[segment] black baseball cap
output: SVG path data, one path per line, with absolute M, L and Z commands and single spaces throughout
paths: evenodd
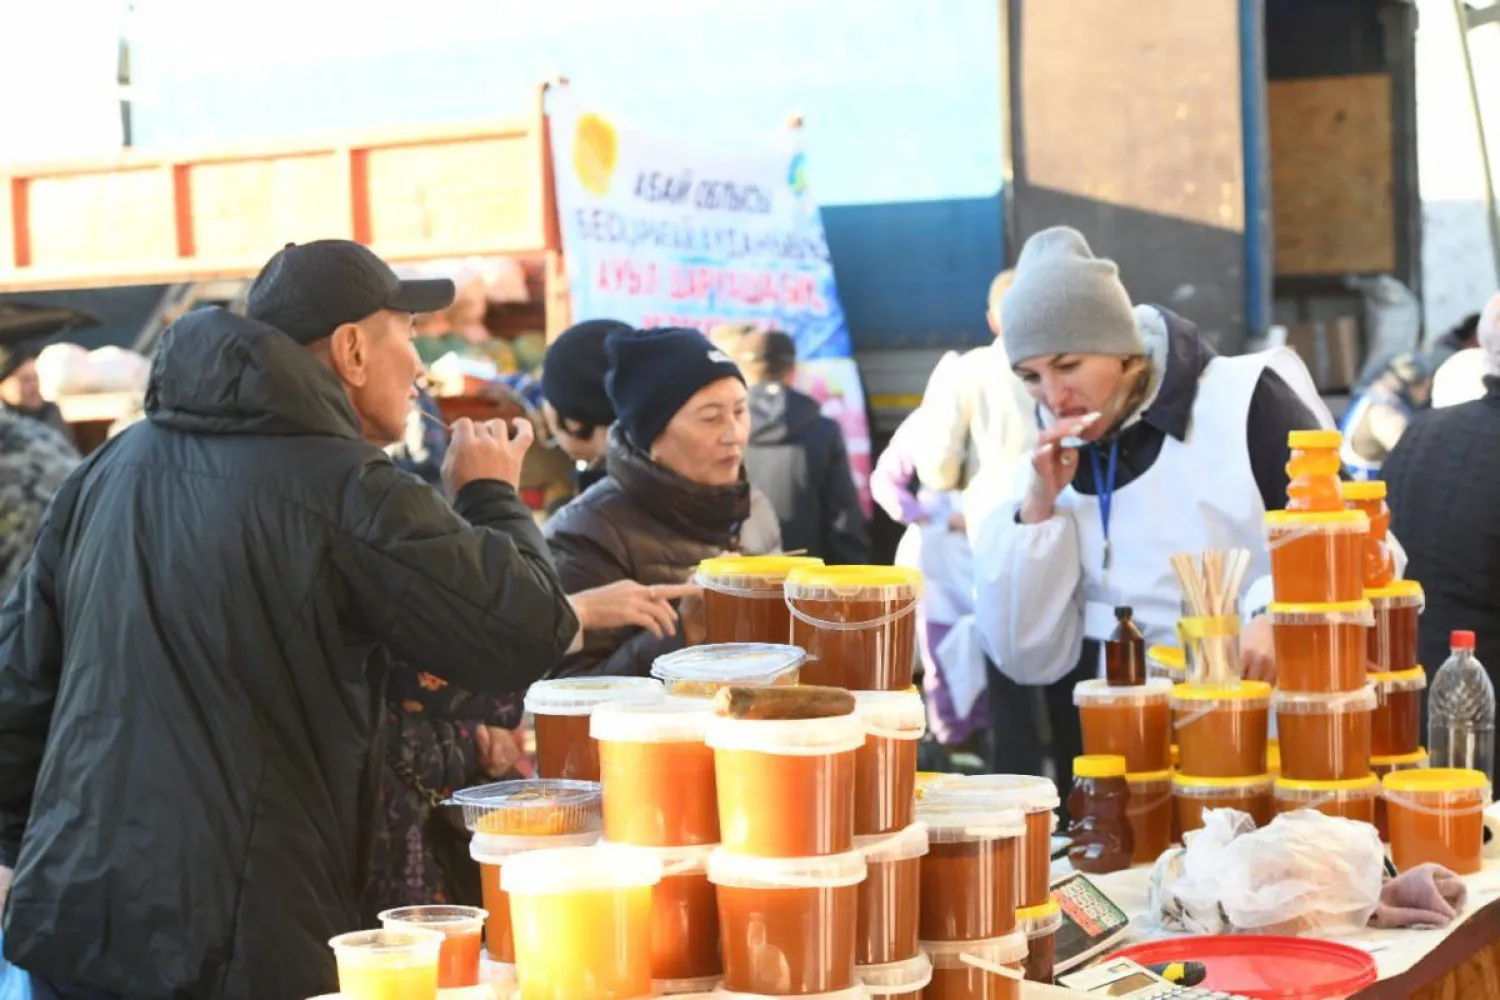
M 422 314 L 448 308 L 456 298 L 455 283 L 448 279 L 402 280 L 378 255 L 362 244 L 350 240 L 330 239 L 301 244 L 290 243 L 267 262 L 252 284 L 247 300 L 247 316 L 278 329 L 304 346 L 328 336 L 342 324 L 360 321 L 383 309 Z

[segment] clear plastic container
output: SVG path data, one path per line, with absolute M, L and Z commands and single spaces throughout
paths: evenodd
M 340 996 L 349 1000 L 436 1000 L 439 987 L 439 955 L 445 938 L 439 931 L 403 928 L 351 932 L 335 937 L 329 943 L 334 952 L 338 970 Z
M 1409 754 L 1384 756 L 1372 754 L 1371 763 L 1372 772 L 1379 780 L 1394 772 L 1428 768 L 1430 764 L 1430 756 L 1424 748 Z M 1383 794 L 1377 798 L 1375 810 L 1375 823 L 1383 842 L 1389 843 L 1389 829 L 1386 802 Z
M 897 833 L 856 838 L 855 849 L 865 856 L 869 875 L 859 889 L 858 926 L 856 942 L 856 963 L 861 966 L 881 966 L 909 960 L 918 955 L 918 927 L 921 859 L 929 850 L 927 828 L 920 824 L 914 824 Z
M 918 820 L 928 828 L 929 852 L 922 858 L 919 933 L 923 941 L 966 941 L 999 937 L 1015 931 L 1015 913 L 1020 901 L 1020 855 L 1026 833 L 1026 814 L 1003 792 L 987 797 L 971 794 L 958 798 L 929 797 L 918 807 Z
M 1391 526 L 1391 511 L 1387 504 L 1387 484 L 1380 480 L 1342 482 L 1341 490 L 1347 509 L 1363 511 L 1370 520 L 1370 526 L 1365 545 L 1364 576 L 1366 589 L 1384 587 L 1395 578 L 1395 566 L 1393 554 L 1386 540 Z
M 1425 595 L 1420 584 L 1409 580 L 1395 580 L 1386 587 L 1367 591 L 1366 598 L 1371 602 L 1375 616 L 1375 624 L 1368 634 L 1368 669 L 1372 672 L 1402 672 L 1415 668 L 1419 659 L 1419 618 L 1425 607 Z
M 488 915 L 484 934 L 486 955 L 494 962 L 512 966 L 516 960 L 509 898 L 503 888 L 503 870 L 506 864 L 525 854 L 540 850 L 590 846 L 598 841 L 600 834 L 596 831 L 546 836 L 517 836 L 476 833 L 470 841 L 470 855 L 479 866 L 483 903 Z
M 708 704 L 701 699 L 665 698 L 657 700 L 601 705 L 592 716 L 591 735 L 599 747 L 605 839 L 616 843 L 650 847 L 671 847 L 719 843 L 714 754 L 704 741 L 712 713 Z
M 879 965 L 864 965 L 856 967 L 856 976 L 865 987 L 869 996 L 881 1000 L 921 1000 L 923 989 L 930 983 L 933 971 L 931 961 L 926 954 L 919 951 L 912 959 Z
M 1355 690 L 1366 684 L 1368 633 L 1374 622 L 1373 608 L 1367 600 L 1336 605 L 1302 605 L 1273 603 L 1267 611 L 1273 630 L 1278 685 L 1284 690 L 1308 693 L 1334 693 Z
M 1170 848 L 1173 841 L 1173 804 L 1172 773 L 1166 769 L 1158 772 L 1127 774 L 1130 795 L 1127 813 L 1133 836 L 1132 865 L 1153 865 L 1160 856 Z
M 915 610 L 922 591 L 922 576 L 914 569 L 884 566 L 843 566 L 794 570 L 785 581 L 785 597 L 792 619 L 792 643 L 806 650 L 809 658 L 802 671 L 801 683 L 857 690 L 905 690 L 913 684 L 916 651 Z
M 1027 980 L 1042 983 L 1052 983 L 1054 978 L 1055 954 L 1055 938 L 1063 923 L 1060 903 L 1050 899 L 1043 904 L 1018 910 L 1017 917 L 1021 932 L 1025 934 L 1028 942 L 1028 952 L 1024 967 Z
M 1183 648 L 1163 645 L 1148 647 L 1146 655 L 1148 678 L 1165 678 L 1177 684 L 1186 681 L 1186 666 Z
M 1130 770 L 1148 772 L 1167 769 L 1170 765 L 1171 729 L 1169 713 L 1173 684 L 1168 679 L 1155 678 L 1140 686 L 1111 687 L 1103 679 L 1079 682 L 1074 688 L 1074 703 L 1079 709 L 1084 751 L 1087 755 L 1124 755 Z
M 1183 773 L 1202 778 L 1257 776 L 1266 773 L 1266 757 L 1272 689 L 1269 684 L 1255 681 L 1243 681 L 1232 685 L 1185 684 L 1176 686 L 1170 694 L 1175 740 L 1179 748 L 1179 768 Z M 1163 768 L 1138 768 L 1145 773 Z
M 599 781 L 598 747 L 590 736 L 590 716 L 598 706 L 612 702 L 660 698 L 664 692 L 660 682 L 647 678 L 625 677 L 580 677 L 536 682 L 526 693 L 525 710 L 533 715 L 537 752 L 537 772 L 540 777 L 592 781 Z
M 1398 869 L 1404 871 L 1424 863 L 1436 863 L 1460 875 L 1479 873 L 1483 863 L 1484 810 L 1491 802 L 1491 785 L 1483 771 L 1429 768 L 1394 772 L 1383 779 L 1393 859 Z
M 382 911 L 378 918 L 386 930 L 423 930 L 436 931 L 444 936 L 439 957 L 439 987 L 444 989 L 479 985 L 482 944 L 481 937 L 489 912 L 475 907 L 444 905 L 420 905 Z
M 619 851 L 636 851 L 654 859 L 661 867 L 661 878 L 652 891 L 651 971 L 658 993 L 679 994 L 716 986 L 722 974 L 717 897 L 707 873 L 708 860 L 715 846 L 652 848 L 633 848 L 625 845 L 601 844 L 601 848 Z
M 522 1000 L 575 1000 L 582 997 L 644 998 L 652 993 L 652 896 L 662 876 L 662 864 L 649 852 L 600 846 L 539 851 L 528 855 L 524 864 L 506 865 L 501 885 L 510 898 L 516 961 L 521 974 Z
M 706 560 L 699 565 L 695 580 L 704 590 L 707 643 L 713 644 L 736 643 L 789 643 L 791 634 L 791 620 L 784 598 L 784 585 L 787 575 L 795 569 L 820 567 L 824 564 L 821 558 L 777 555 L 761 556 L 730 556 Z
M 1369 674 L 1369 679 L 1376 689 L 1377 703 L 1371 723 L 1371 753 L 1377 757 L 1399 756 L 1415 752 L 1421 748 L 1422 691 L 1428 686 L 1425 669 L 1419 666 L 1412 670 L 1398 673 Z
M 476 833 L 502 835 L 514 838 L 540 838 L 596 832 L 602 830 L 602 802 L 601 787 L 597 782 L 556 779 L 523 779 L 488 784 L 458 791 L 453 796 L 452 802 L 462 807 L 467 828 Z
M 846 853 L 853 845 L 856 752 L 865 745 L 865 726 L 857 714 L 839 717 L 795 720 L 742 720 L 714 717 L 706 741 L 714 749 L 721 838 L 724 847 L 733 853 L 760 857 L 791 858 Z
M 1326 695 L 1302 694 L 1278 691 L 1274 700 L 1279 740 L 1282 750 L 1282 777 L 1305 781 L 1339 781 L 1360 778 L 1370 773 L 1371 743 L 1371 723 L 1377 700 L 1374 688 L 1368 686 L 1354 692 Z
M 1343 781 L 1300 781 L 1280 777 L 1275 780 L 1274 793 L 1275 810 L 1278 814 L 1299 809 L 1312 809 L 1328 815 L 1375 825 L 1376 804 L 1380 796 L 1380 780 L 1373 775 L 1367 775 L 1361 778 Z
M 941 786 L 933 795 L 952 800 L 960 800 L 967 795 L 979 795 L 982 802 L 1021 809 L 1025 815 L 1026 829 L 1022 863 L 1019 907 L 1040 905 L 1050 898 L 1051 838 L 1057 822 L 1056 811 L 1062 803 L 1056 784 L 1049 779 L 1035 776 L 990 774 L 965 777 Z
M 918 692 L 859 691 L 854 693 L 857 714 L 865 725 L 865 743 L 856 754 L 854 834 L 860 836 L 895 833 L 911 825 L 914 813 L 918 742 L 926 730 L 926 708 Z
M 837 991 L 854 987 L 859 886 L 868 874 L 865 856 L 858 852 L 814 858 L 757 858 L 717 851 L 709 857 L 708 879 L 717 887 L 726 989 L 739 992 L 781 996 Z
M 1354 602 L 1364 598 L 1363 565 L 1365 536 L 1369 527 L 1369 519 L 1360 511 L 1336 510 L 1332 511 L 1272 511 L 1265 516 L 1266 537 L 1270 556 L 1275 597 L 1278 602 L 1298 604 Z
M 802 649 L 785 644 L 739 643 L 689 647 L 658 658 L 653 663 L 652 674 L 664 683 L 668 694 L 681 697 L 711 698 L 722 688 L 730 685 L 764 687 L 796 685 L 806 654 Z
M 956 942 L 923 942 L 933 966 L 933 978 L 923 996 L 923 1000 L 1018 1000 L 1022 996 L 1023 966 L 1027 958 L 1029 945 L 1024 933 L 1017 931 L 1008 935 L 991 939 Z
M 1179 832 L 1183 835 L 1202 828 L 1204 810 L 1219 808 L 1235 809 L 1250 815 L 1258 828 L 1268 825 L 1273 817 L 1273 780 L 1269 774 L 1247 777 L 1226 778 L 1222 777 L 1198 777 L 1176 774 L 1173 778 L 1173 793 Z

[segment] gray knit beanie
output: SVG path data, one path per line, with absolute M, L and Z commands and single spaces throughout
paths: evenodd
M 1128 294 L 1120 280 L 1115 262 L 1095 257 L 1082 234 L 1068 227 L 1056 227 L 1034 234 L 1025 244 L 1015 270 L 1014 282 L 1003 300 L 1002 338 L 1007 355 L 1012 365 L 1035 357 L 1065 354 L 1103 355 L 1127 357 L 1145 353 Z

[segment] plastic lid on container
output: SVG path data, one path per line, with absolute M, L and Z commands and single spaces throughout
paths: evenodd
M 702 561 L 696 569 L 697 583 L 709 588 L 744 589 L 750 590 L 773 589 L 779 593 L 788 574 L 797 569 L 820 567 L 824 564 L 822 558 L 806 556 L 777 555 L 725 556 Z
M 1279 797 L 1302 800 L 1316 800 L 1330 797 L 1338 799 L 1355 798 L 1372 798 L 1378 796 L 1381 785 L 1380 781 L 1374 774 L 1355 779 L 1323 781 L 1309 780 L 1297 780 L 1280 777 L 1276 778 L 1274 784 L 1275 794 Z
M 709 881 L 715 885 L 746 889 L 770 889 L 837 888 L 857 885 L 864 881 L 868 871 L 865 855 L 857 851 L 825 856 L 786 858 L 766 858 L 735 854 L 716 847 L 708 858 L 707 869 Z
M 1171 701 L 1173 708 L 1203 708 L 1206 702 L 1223 709 L 1252 710 L 1269 706 L 1272 693 L 1272 686 L 1265 682 L 1245 680 L 1232 684 L 1206 684 L 1192 683 L 1176 685 L 1171 692 Z
M 1265 527 L 1269 532 L 1282 532 L 1294 530 L 1314 532 L 1320 534 L 1363 534 L 1369 531 L 1369 519 L 1367 514 L 1359 510 L 1340 509 L 1331 511 L 1320 511 L 1280 510 L 1268 512 L 1265 516 Z
M 1151 772 L 1137 772 L 1127 773 L 1126 777 L 1129 784 L 1133 785 L 1142 784 L 1170 783 L 1173 773 L 1170 769 Z
M 1246 798 L 1271 791 L 1273 781 L 1270 773 L 1256 776 L 1231 778 L 1211 777 L 1197 777 L 1178 774 L 1173 776 L 1173 790 L 1175 794 L 1190 798 L 1238 797 Z
M 860 984 L 847 989 L 833 992 L 814 994 L 798 994 L 796 1000 L 870 1000 L 872 994 L 864 985 Z M 752 994 L 736 992 L 721 987 L 710 994 L 706 994 L 696 998 L 692 996 L 679 997 L 679 1000 L 775 1000 L 775 998 L 759 994 Z
M 1346 501 L 1368 501 L 1383 500 L 1387 498 L 1388 490 L 1386 482 L 1382 480 L 1365 480 L 1363 481 L 1345 481 L 1340 484 L 1341 494 Z
M 503 865 L 508 859 L 517 855 L 534 851 L 564 847 L 581 847 L 590 846 L 598 842 L 601 836 L 600 830 L 582 833 L 547 836 L 515 836 L 474 833 L 470 841 L 470 855 L 473 860 L 481 864 Z
M 1342 447 L 1343 439 L 1342 434 L 1336 430 L 1295 430 L 1288 433 L 1288 447 L 1292 450 L 1315 450 L 1338 449 Z
M 1042 937 L 1056 932 L 1062 925 L 1061 904 L 1055 900 L 1050 899 L 1046 902 L 1037 906 L 1018 908 L 1015 912 L 1022 932 L 1030 939 Z
M 940 795 L 952 797 L 961 797 L 972 794 L 994 797 L 998 793 L 1009 798 L 1007 805 L 1018 806 L 1028 813 L 1051 812 L 1059 808 L 1062 801 L 1054 781 L 1044 777 L 1008 774 L 986 774 L 960 777 L 954 783 L 942 785 Z
M 506 893 L 524 895 L 542 895 L 592 890 L 624 889 L 655 886 L 662 877 L 662 862 L 652 852 L 616 845 L 600 844 L 587 847 L 568 847 L 535 851 L 526 855 L 525 864 L 504 865 L 501 876 L 501 887 Z
M 857 977 L 873 996 L 888 996 L 916 992 L 926 987 L 932 980 L 932 964 L 930 958 L 924 953 L 919 952 L 917 956 L 907 960 L 878 965 L 857 966 L 855 971 Z
M 1315 1000 L 1350 997 L 1379 979 L 1375 958 L 1368 951 L 1330 941 L 1285 936 L 1237 935 L 1184 937 L 1135 945 L 1118 951 L 1109 958 L 1127 958 L 1146 966 L 1178 962 L 1202 962 L 1208 974 L 1196 989 L 1210 995 L 1214 993 L 1291 1000 Z
M 579 716 L 591 714 L 596 707 L 607 702 L 659 698 L 665 693 L 660 682 L 650 678 L 630 677 L 577 677 L 535 682 L 525 695 L 525 710 L 530 713 L 557 716 Z
M 1472 798 L 1474 792 L 1482 792 L 1486 805 L 1489 801 L 1490 783 L 1484 772 L 1475 770 L 1451 768 L 1427 768 L 1397 771 L 1387 774 L 1382 780 L 1386 792 L 1417 795 L 1452 796 L 1467 799 Z
M 1143 685 L 1123 686 L 1110 686 L 1104 678 L 1082 681 L 1075 685 L 1073 698 L 1075 707 L 1088 707 L 1130 706 L 1168 701 L 1174 686 L 1171 678 L 1149 678 Z
M 728 685 L 770 686 L 800 667 L 806 659 L 806 653 L 798 647 L 785 644 L 753 643 L 735 643 L 692 646 L 657 658 L 652 665 L 652 675 L 668 683 L 695 682 Z
M 854 849 L 863 854 L 869 864 L 893 863 L 925 856 L 929 851 L 929 840 L 927 827 L 921 823 L 915 823 L 893 834 L 879 834 L 854 837 Z
M 962 775 L 944 772 L 920 772 L 916 774 L 915 791 L 915 798 L 920 802 L 936 788 L 947 786 L 962 780 Z
M 1279 739 L 1273 738 L 1267 740 L 1266 756 L 1268 772 L 1273 775 L 1280 774 L 1282 767 L 1282 760 Z
M 668 697 L 654 700 L 611 703 L 599 706 L 590 719 L 590 734 L 593 739 L 614 742 L 639 743 L 703 743 L 709 722 L 713 717 L 709 701 Z
M 1351 602 L 1316 604 L 1305 604 L 1274 602 L 1268 606 L 1267 613 L 1273 626 L 1371 626 L 1375 625 L 1374 608 L 1369 600 Z
M 964 959 L 969 958 L 981 963 L 1008 966 L 1024 962 L 1029 952 L 1028 938 L 1024 932 L 1017 931 L 1003 937 L 975 941 L 921 942 L 921 947 L 928 955 L 935 969 L 961 969 L 973 967 L 975 963 Z
M 713 716 L 704 741 L 713 749 L 757 752 L 781 756 L 816 756 L 853 751 L 863 747 L 865 740 L 865 726 L 857 714 L 824 718 L 779 720 L 757 720 L 735 719 Z
M 388 909 L 378 914 L 377 918 L 385 927 L 411 928 L 437 930 L 446 934 L 457 932 L 479 931 L 489 915 L 488 911 L 477 907 L 440 904 L 406 906 Z
M 1365 590 L 1365 596 L 1377 610 L 1393 610 L 1411 607 L 1425 608 L 1425 593 L 1419 582 L 1411 580 L 1396 580 L 1384 587 Z
M 539 779 L 533 778 L 498 782 L 461 790 L 454 794 L 452 802 L 462 807 L 467 828 L 478 833 L 530 838 L 577 834 L 599 830 L 602 826 L 602 797 L 599 783 L 560 779 Z
M 1368 685 L 1355 691 L 1336 693 L 1297 693 L 1278 690 L 1273 700 L 1275 711 L 1280 715 L 1328 715 L 1372 711 L 1378 706 L 1378 697 L 1374 686 Z
M 1424 668 L 1419 665 L 1409 670 L 1368 674 L 1368 678 L 1381 693 L 1421 691 L 1427 687 L 1428 681 Z
M 838 566 L 795 569 L 786 577 L 785 596 L 790 600 L 915 600 L 922 592 L 922 574 L 915 569 L 889 566 Z
M 949 795 L 950 785 L 930 791 L 917 807 L 917 820 L 927 828 L 929 843 L 968 843 L 987 840 L 1019 838 L 1026 834 L 1026 814 L 1006 792 L 982 793 L 971 791 L 957 795 Z
M 687 875 L 703 874 L 706 870 L 708 858 L 716 848 L 714 844 L 704 845 L 658 847 L 646 847 L 600 840 L 597 845 L 602 849 L 641 853 L 654 857 L 661 866 L 663 879 Z
M 926 708 L 919 693 L 915 691 L 852 691 L 856 706 L 855 712 L 863 721 L 867 734 L 888 739 L 920 739 L 926 732 Z
M 1395 755 L 1374 755 L 1371 759 L 1372 767 L 1382 767 L 1390 769 L 1405 769 L 1419 767 L 1426 767 L 1430 758 L 1428 752 L 1425 748 L 1419 748 L 1418 750 L 1410 753 Z
M 1153 645 L 1146 650 L 1146 656 L 1148 663 L 1154 662 L 1163 668 L 1174 672 L 1185 671 L 1185 651 L 1180 647 L 1161 645 Z
M 1476 646 L 1476 637 L 1474 632 L 1467 630 L 1456 630 L 1451 633 L 1450 640 L 1450 647 L 1455 650 L 1462 650 L 1473 651 Z
M 1127 761 L 1123 755 L 1097 754 L 1076 756 L 1073 760 L 1073 773 L 1076 778 L 1098 779 L 1125 778 L 1127 771 Z

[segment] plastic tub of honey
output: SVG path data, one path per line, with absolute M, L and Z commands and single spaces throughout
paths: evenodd
M 924 988 L 930 983 L 932 976 L 932 964 L 927 955 L 919 951 L 913 958 L 881 965 L 856 966 L 856 976 L 864 986 L 869 996 L 881 1000 L 921 1000 Z
M 601 849 L 625 852 L 638 852 L 657 861 L 662 876 L 652 891 L 651 934 L 651 973 L 657 993 L 688 993 L 715 987 L 722 973 L 717 898 L 715 888 L 709 881 L 707 865 L 714 846 L 643 848 L 614 844 L 600 844 Z
M 912 959 L 918 954 L 921 859 L 929 850 L 927 829 L 919 823 L 897 833 L 855 838 L 856 849 L 867 859 L 868 875 L 858 892 L 858 926 L 856 940 L 856 964 L 863 966 L 881 966 Z
M 1367 591 L 1366 596 L 1374 608 L 1375 624 L 1368 634 L 1368 670 L 1379 673 L 1408 671 L 1418 666 L 1419 652 L 1419 618 L 1425 607 L 1425 596 L 1420 583 L 1408 580 L 1397 580 L 1385 587 Z
M 1336 781 L 1360 778 L 1370 773 L 1371 743 L 1371 722 L 1377 700 L 1374 687 L 1366 687 L 1349 693 L 1325 695 L 1293 693 L 1279 690 L 1274 699 L 1279 739 L 1282 750 L 1282 776 L 1289 779 L 1312 781 Z
M 1163 770 L 1144 774 L 1134 773 L 1127 774 L 1130 795 L 1127 812 L 1134 843 L 1132 865 L 1154 864 L 1158 858 L 1170 848 L 1173 840 L 1173 798 L 1172 775 L 1170 771 Z
M 340 996 L 349 1000 L 435 1000 L 438 991 L 439 957 L 444 939 L 440 932 L 422 929 L 401 928 L 352 932 L 335 937 L 329 943 L 335 954 L 338 972 Z
M 918 810 L 918 821 L 928 827 L 929 849 L 921 864 L 921 903 L 919 911 L 919 936 L 923 941 L 967 941 L 1001 937 L 1015 931 L 1015 911 L 1020 905 L 1021 868 L 1019 859 L 1026 833 L 1026 815 L 1004 792 L 988 796 L 969 795 L 956 799 L 934 797 L 924 800 Z
M 763 858 L 732 854 L 720 848 L 709 857 L 708 876 L 717 889 L 724 968 L 724 987 L 730 991 L 780 996 L 830 992 L 854 987 L 859 887 L 868 873 L 864 855 L 857 852 L 821 857 Z
M 1404 871 L 1424 863 L 1437 863 L 1462 876 L 1480 872 L 1485 852 L 1483 842 L 1485 819 L 1483 813 L 1491 801 L 1491 786 L 1484 772 L 1459 769 L 1404 770 L 1386 775 L 1383 782 L 1389 824 L 1392 856 L 1398 870 Z
M 1338 510 L 1334 511 L 1272 511 L 1265 516 L 1266 537 L 1271 561 L 1274 594 L 1278 602 L 1295 604 L 1342 603 L 1361 600 L 1364 596 L 1363 568 L 1365 536 L 1369 527 L 1369 518 L 1361 511 Z
M 1020 808 L 1025 815 L 1026 835 L 1023 843 L 1018 906 L 1025 907 L 1043 904 L 1050 898 L 1051 836 L 1056 826 L 1056 811 L 1062 802 L 1057 787 L 1049 778 L 1031 776 L 990 774 L 961 778 L 958 782 L 943 785 L 934 795 L 957 801 L 968 795 L 979 795 L 986 804 L 1006 808 Z
M 788 858 L 846 853 L 853 847 L 856 753 L 865 745 L 865 726 L 857 714 L 837 717 L 795 720 L 744 720 L 714 717 L 707 732 L 707 743 L 714 751 L 722 846 L 734 853 L 761 857 Z
M 616 843 L 650 847 L 668 847 L 719 843 L 714 753 L 704 742 L 712 712 L 702 699 L 666 698 L 599 706 L 592 717 L 591 735 L 599 747 L 603 801 L 603 838 Z
M 721 983 L 721 977 L 713 976 L 700 979 L 658 980 L 653 983 L 653 996 L 662 997 L 678 997 L 682 1000 L 690 1000 L 695 997 L 706 998 L 714 996 L 714 991 Z
M 785 583 L 785 598 L 792 617 L 792 644 L 806 650 L 809 657 L 801 672 L 801 683 L 857 690 L 905 690 L 913 684 L 916 651 L 915 612 L 922 588 L 920 572 L 902 567 L 844 566 L 793 570 Z
M 860 836 L 895 833 L 909 827 L 913 821 L 918 742 L 926 730 L 926 709 L 918 692 L 855 691 L 856 713 L 865 726 L 865 740 L 856 757 L 854 834 Z
M 1267 774 L 1249 777 L 1199 777 L 1176 774 L 1172 778 L 1174 805 L 1180 832 L 1183 836 L 1203 827 L 1203 812 L 1209 809 L 1227 808 L 1250 814 L 1258 829 L 1265 826 L 1273 819 L 1273 779 Z
M 1415 752 L 1421 748 L 1422 691 L 1428 686 L 1425 671 L 1419 666 L 1408 672 L 1371 674 L 1369 678 L 1376 690 L 1377 702 L 1371 722 L 1371 755 L 1382 757 L 1399 756 Z
M 1424 748 L 1413 753 L 1387 756 L 1371 755 L 1371 771 L 1377 778 L 1382 779 L 1388 774 L 1400 771 L 1428 768 L 1430 761 L 1429 754 Z M 1383 793 L 1377 797 L 1375 809 L 1375 824 L 1383 842 L 1389 843 L 1389 829 L 1385 798 Z
M 658 658 L 653 663 L 652 674 L 664 683 L 668 694 L 680 697 L 711 698 L 722 688 L 730 685 L 766 687 L 796 685 L 806 655 L 803 650 L 786 644 L 738 643 L 689 647 Z
M 1019 909 L 1016 915 L 1021 932 L 1025 934 L 1028 942 L 1028 952 L 1024 967 L 1027 980 L 1043 983 L 1052 983 L 1054 976 L 1055 954 L 1055 938 L 1063 922 L 1060 904 L 1050 898 L 1045 904 Z
M 382 925 L 389 930 L 415 929 L 436 931 L 443 935 L 439 958 L 439 987 L 444 989 L 480 985 L 481 935 L 488 915 L 487 911 L 474 907 L 443 905 L 422 905 L 391 909 L 378 914 Z
M 526 693 L 525 710 L 533 715 L 537 750 L 537 772 L 539 777 L 599 781 L 598 747 L 590 735 L 590 717 L 596 708 L 606 703 L 662 697 L 663 689 L 660 682 L 648 678 L 626 677 L 581 677 L 536 682 Z
M 1394 558 L 1386 539 L 1391 523 L 1391 511 L 1387 503 L 1387 484 L 1380 480 L 1341 482 L 1341 494 L 1348 509 L 1362 511 L 1369 518 L 1370 526 L 1364 548 L 1364 578 L 1367 589 L 1389 585 L 1395 574 Z
M 1022 995 L 1023 965 L 1028 955 L 1028 942 L 1024 933 L 1019 931 L 995 939 L 954 942 L 923 942 L 933 966 L 933 976 L 922 1000 L 1018 1000 Z
M 583 833 L 546 836 L 512 836 L 476 833 L 470 841 L 470 855 L 480 868 L 482 899 L 487 915 L 484 936 L 486 954 L 496 963 L 515 964 L 515 955 L 509 898 L 503 888 L 503 868 L 518 856 L 541 850 L 569 847 L 584 847 L 594 845 L 600 837 L 597 830 Z
M 791 641 L 791 618 L 784 599 L 784 585 L 787 575 L 795 569 L 821 567 L 824 560 L 814 557 L 770 555 L 766 556 L 730 556 L 706 560 L 698 566 L 695 582 L 703 587 L 707 642 L 711 644 L 742 643 L 764 643 L 785 644 Z
M 1372 606 L 1367 600 L 1343 604 L 1305 605 L 1272 603 L 1267 612 L 1273 631 L 1278 686 L 1283 690 L 1311 693 L 1331 693 L 1355 690 L 1366 684 L 1368 633 L 1375 620 Z
M 506 865 L 501 885 L 510 898 L 516 965 L 521 970 L 521 1000 L 574 1000 L 581 997 L 648 997 L 652 990 L 652 897 L 663 872 L 660 862 L 649 852 L 601 846 L 547 850 L 530 853 L 523 864 Z
M 1088 755 L 1124 755 L 1131 770 L 1148 772 L 1167 769 L 1170 765 L 1171 730 L 1169 708 L 1174 684 L 1169 680 L 1155 677 L 1143 685 L 1110 687 L 1104 679 L 1079 682 L 1074 688 L 1074 703 L 1079 709 L 1084 751 Z
M 1156 645 L 1148 648 L 1146 652 L 1146 662 L 1148 678 L 1164 678 L 1174 683 L 1183 683 L 1186 679 L 1186 669 L 1185 656 L 1183 648 L 1163 645 Z
M 1175 686 L 1170 695 L 1175 739 L 1179 749 L 1180 771 L 1196 777 L 1240 777 L 1261 775 L 1266 772 L 1266 752 L 1272 689 L 1268 683 L 1253 681 L 1242 681 L 1231 685 L 1187 684 Z M 1141 772 L 1158 771 L 1165 768 L 1136 768 Z
M 1361 778 L 1343 781 L 1301 781 L 1283 778 L 1276 778 L 1273 793 L 1276 814 L 1302 809 L 1312 809 L 1331 816 L 1353 820 L 1374 825 L 1376 803 L 1380 796 L 1380 780 L 1373 775 L 1367 775 Z

